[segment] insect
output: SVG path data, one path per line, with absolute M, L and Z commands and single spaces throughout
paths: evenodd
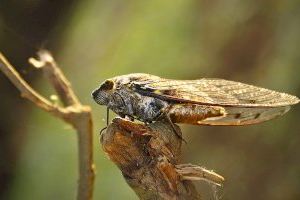
M 198 125 L 248 125 L 263 122 L 284 114 L 289 110 L 291 105 L 297 104 L 300 100 L 295 96 L 237 82 L 220 79 L 209 79 L 205 78 L 197 80 L 174 80 L 161 78 L 153 75 L 137 73 L 113 77 L 104 81 L 97 89 L 92 92 L 92 96 L 96 103 L 107 106 L 107 110 L 111 110 L 120 116 L 139 120 L 148 123 L 160 120 L 166 120 L 171 123 L 174 129 L 174 123 L 182 123 Z

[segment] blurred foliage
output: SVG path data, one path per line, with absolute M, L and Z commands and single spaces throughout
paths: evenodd
M 142 72 L 175 79 L 194 79 L 204 77 L 214 77 L 231 79 L 290 93 L 300 96 L 300 56 L 300 2 L 296 0 L 281 1 L 277 0 L 215 1 L 202 0 L 148 1 L 104 1 L 88 0 L 78 2 L 70 7 L 63 5 L 71 11 L 65 13 L 60 9 L 60 15 L 53 15 L 45 8 L 47 12 L 40 12 L 41 17 L 46 15 L 56 19 L 56 23 L 45 34 L 44 41 L 48 40 L 46 47 L 50 47 L 58 62 L 72 83 L 82 102 L 92 106 L 94 114 L 95 134 L 95 161 L 97 168 L 95 191 L 95 199 L 138 199 L 126 184 L 118 170 L 102 151 L 98 141 L 98 132 L 105 124 L 105 109 L 94 104 L 89 94 L 104 79 L 125 73 Z M 202 165 L 223 175 L 227 179 L 224 187 L 217 192 L 225 199 L 274 199 L 300 199 L 300 193 L 300 147 L 300 120 L 300 106 L 296 106 L 283 117 L 259 125 L 243 127 L 206 127 L 182 126 L 188 143 L 184 148 L 183 161 Z M 23 113 L 26 117 L 19 119 L 17 115 L 11 123 L 1 123 L 1 127 L 6 126 L 15 126 L 22 127 L 22 132 L 26 132 L 26 137 L 22 137 L 22 146 L 15 150 L 20 152 L 16 163 L 12 182 L 6 192 L 8 199 L 72 199 L 75 194 L 77 175 L 77 143 L 74 131 L 61 122 L 36 108 L 32 107 L 30 112 Z M 21 19 L 14 17 L 14 13 L 20 12 L 24 9 L 38 7 L 43 1 L 28 1 L 21 2 L 11 1 L 22 8 L 10 7 L 8 12 L 0 12 L 0 28 L 11 27 L 11 23 L 24 23 Z M 35 87 L 48 97 L 52 93 L 42 77 L 27 67 L 24 71 L 32 71 L 25 77 L 39 79 L 34 82 Z M 13 51 L 18 51 L 7 45 L 12 44 L 17 49 L 20 41 L 13 39 L 3 41 L 4 34 L 0 31 L 0 45 L 4 53 L 9 53 L 10 60 L 15 64 Z M 207 199 L 211 198 L 213 192 L 208 184 L 202 182 L 197 185 Z M 42 21 L 38 20 L 34 30 L 43 29 Z M 33 46 L 40 46 L 43 41 L 30 40 Z M 15 32 L 20 33 L 28 24 L 23 24 Z M 2 102 L 8 101 L 5 93 L 1 91 Z M 29 28 L 26 35 L 34 34 Z M 61 5 L 56 2 L 52 9 Z M 24 52 L 24 61 L 28 55 Z M 24 100 L 16 102 L 25 104 Z M 5 113 L 0 117 L 5 119 Z M 12 110 L 14 105 L 9 105 Z

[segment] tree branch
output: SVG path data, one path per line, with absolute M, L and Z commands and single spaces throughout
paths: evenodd
M 71 85 L 60 69 L 57 65 L 55 61 L 49 52 L 45 50 L 40 50 L 38 54 L 39 59 L 37 60 L 33 58 L 29 58 L 29 63 L 30 63 L 37 68 L 42 69 L 47 78 L 54 88 L 61 99 L 65 106 L 77 105 L 80 104 L 80 103 L 73 91 Z
M 115 118 L 108 127 L 106 132 L 102 134 L 101 141 L 103 148 L 110 158 L 120 169 L 125 179 L 130 186 L 142 200 L 155 199 L 181 199 L 196 200 L 200 199 L 200 195 L 195 188 L 192 182 L 194 180 L 204 180 L 217 185 L 221 185 L 224 181 L 223 177 L 213 172 L 198 166 L 189 164 L 178 164 L 181 153 L 181 148 L 182 140 L 177 137 L 170 124 L 163 122 L 157 122 L 147 125 L 139 124 L 120 118 Z M 178 133 L 181 133 L 179 127 L 177 127 Z
M 30 58 L 30 63 L 43 71 L 56 91 L 59 97 L 64 104 L 65 107 L 56 106 L 33 89 L 19 74 L 10 63 L 6 59 L 0 52 L 0 69 L 9 79 L 21 93 L 21 96 L 26 98 L 35 104 L 35 105 L 72 125 L 77 131 L 78 135 L 79 155 L 79 178 L 77 194 L 77 200 L 88 200 L 92 199 L 93 192 L 94 176 L 93 152 L 92 131 L 92 120 L 90 107 L 81 104 L 73 91 L 70 84 L 60 69 L 59 69 L 50 53 L 46 51 L 38 51 L 39 59 Z
M 52 113 L 59 117 L 63 117 L 63 115 L 66 111 L 66 110 L 53 105 L 53 104 L 41 95 L 34 90 L 27 82 L 22 79 L 20 75 L 11 64 L 7 61 L 5 57 L 0 53 L 0 69 L 15 86 L 21 93 L 21 96 L 28 99 L 29 100 L 34 103 L 39 107 L 44 110 Z

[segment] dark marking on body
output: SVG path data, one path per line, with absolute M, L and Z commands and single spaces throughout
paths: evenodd
M 145 85 L 133 84 L 132 86 L 134 90 L 142 90 L 146 92 L 155 92 L 155 89 L 149 87 L 143 86 Z
M 256 103 L 256 101 L 252 99 L 253 100 L 249 100 L 249 103 L 254 104 Z
M 255 119 L 260 118 L 258 117 L 262 114 L 258 113 L 257 113 L 254 118 Z
M 169 89 L 171 90 L 162 90 L 158 92 L 165 95 L 169 95 L 172 96 L 176 94 L 176 91 L 173 89 Z
M 237 119 L 241 117 L 241 113 L 236 113 L 238 114 L 235 114 L 234 118 Z
M 112 90 L 114 86 L 114 82 L 109 80 L 106 80 L 101 86 L 99 89 L 100 90 L 105 90 L 103 91 Z

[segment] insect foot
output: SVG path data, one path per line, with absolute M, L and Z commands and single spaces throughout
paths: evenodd
M 118 166 L 129 186 L 133 189 L 140 199 L 183 199 L 196 200 L 200 199 L 200 194 L 193 185 L 192 181 L 204 180 L 213 184 L 214 187 L 222 185 L 224 181 L 223 177 L 211 171 L 205 169 L 199 166 L 188 164 L 180 164 L 179 160 L 181 153 L 182 140 L 174 134 L 173 128 L 168 122 L 158 121 L 147 125 L 130 121 L 122 118 L 115 118 L 101 137 L 101 141 L 103 149 L 114 163 Z M 180 134 L 181 132 L 177 125 L 175 125 Z

